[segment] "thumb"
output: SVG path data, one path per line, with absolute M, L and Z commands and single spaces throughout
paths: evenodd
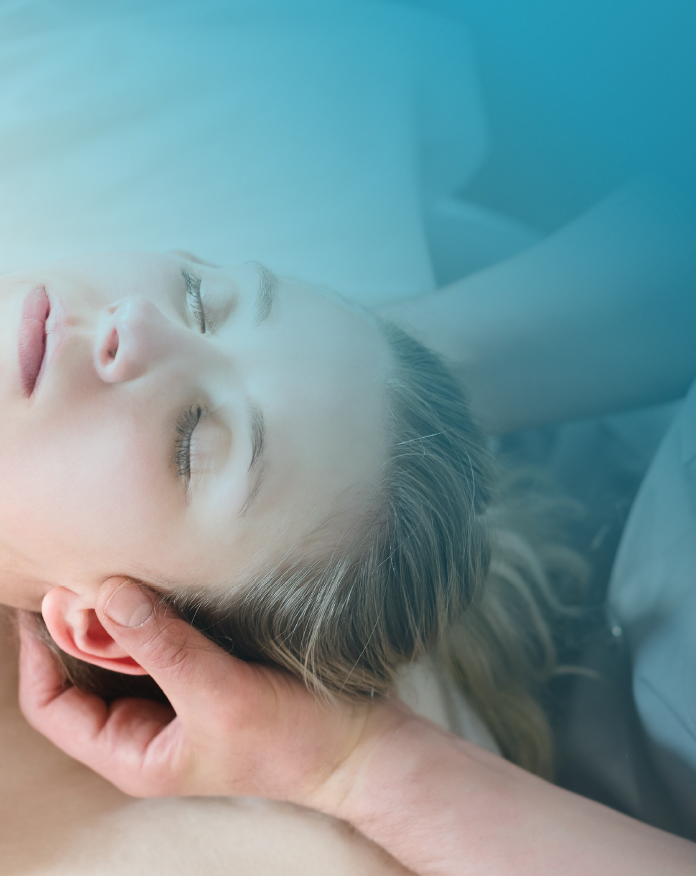
M 160 686 L 178 714 L 192 711 L 195 702 L 217 688 L 219 684 L 229 685 L 234 673 L 243 673 L 244 664 L 227 654 L 178 617 L 170 607 L 165 605 L 147 588 L 128 579 L 116 578 L 104 582 L 98 594 L 95 607 L 98 616 L 105 629 Z

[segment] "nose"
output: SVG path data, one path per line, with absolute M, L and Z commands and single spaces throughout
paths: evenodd
M 143 297 L 129 297 L 106 309 L 97 329 L 94 356 L 97 373 L 106 383 L 120 383 L 135 379 L 145 374 L 153 365 L 172 352 L 175 341 L 175 327 L 153 302 Z

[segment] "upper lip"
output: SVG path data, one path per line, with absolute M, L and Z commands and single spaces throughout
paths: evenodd
M 44 361 L 46 349 L 46 322 L 51 311 L 51 304 L 45 288 L 40 286 L 33 289 L 26 297 L 23 303 L 19 326 L 18 347 L 19 368 L 23 391 L 26 397 L 31 397 Z

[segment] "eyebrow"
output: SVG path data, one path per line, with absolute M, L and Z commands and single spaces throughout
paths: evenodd
M 248 403 L 252 450 L 249 472 L 252 476 L 250 488 L 246 499 L 238 515 L 243 517 L 248 511 L 257 496 L 267 469 L 267 464 L 264 458 L 265 426 L 263 412 L 255 400 L 249 398 Z M 259 285 L 255 303 L 255 313 L 254 324 L 258 326 L 268 319 L 275 301 L 278 281 L 276 275 L 258 261 L 251 262 L 257 269 L 259 273 Z
M 263 414 L 258 404 L 252 398 L 248 401 L 251 434 L 252 454 L 248 471 L 252 476 L 250 488 L 246 499 L 239 513 L 240 518 L 246 514 L 257 496 L 267 469 L 266 461 L 264 457 L 265 429 Z
M 253 262 L 259 273 L 260 277 L 259 286 L 255 303 L 255 317 L 254 322 L 257 327 L 268 319 L 271 313 L 276 297 L 278 280 L 275 274 L 259 262 Z

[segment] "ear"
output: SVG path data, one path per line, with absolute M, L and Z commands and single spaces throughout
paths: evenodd
M 63 587 L 51 588 L 44 598 L 42 604 L 42 614 L 50 634 L 58 646 L 67 653 L 83 661 L 117 672 L 134 675 L 146 675 L 147 673 L 110 635 L 102 625 L 94 609 L 87 605 L 83 597 Z

